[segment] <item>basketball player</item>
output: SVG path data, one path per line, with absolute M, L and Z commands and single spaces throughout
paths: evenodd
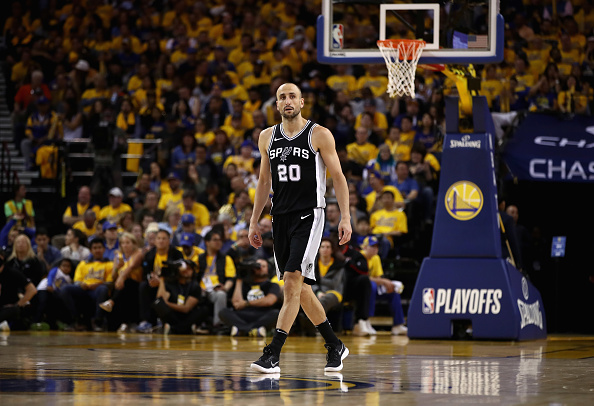
M 251 364 L 251 368 L 262 373 L 280 373 L 279 358 L 282 347 L 301 306 L 309 318 L 324 338 L 328 352 L 325 370 L 331 372 L 340 371 L 343 367 L 342 360 L 350 353 L 341 340 L 337 338 L 332 329 L 321 304 L 310 287 L 315 281 L 314 262 L 321 240 L 324 223 L 324 216 L 326 180 L 326 166 L 333 179 L 337 198 L 342 217 L 338 226 L 340 245 L 346 244 L 350 240 L 351 232 L 347 182 L 342 172 L 333 137 L 330 131 L 302 117 L 301 113 L 304 103 L 301 91 L 295 84 L 285 83 L 278 88 L 276 106 L 282 117 L 282 123 L 266 129 L 260 134 L 259 147 L 262 156 L 259 181 L 257 185 L 253 211 L 249 228 L 249 241 L 257 249 L 263 244 L 258 222 L 272 186 L 273 193 L 271 213 L 273 217 L 274 255 L 279 278 L 284 279 L 284 301 L 278 318 L 276 330 L 271 343 L 265 347 L 260 359 Z

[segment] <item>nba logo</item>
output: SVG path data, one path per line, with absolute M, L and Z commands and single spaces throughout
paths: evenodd
M 422 312 L 425 314 L 433 314 L 434 312 L 434 308 L 435 298 L 434 289 L 432 288 L 425 288 L 423 289 L 422 300 Z
M 344 29 L 342 24 L 333 24 L 332 35 L 332 49 L 342 49 L 344 44 Z

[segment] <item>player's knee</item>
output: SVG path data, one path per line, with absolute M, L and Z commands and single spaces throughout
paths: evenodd
M 303 285 L 301 274 L 297 272 L 285 272 L 283 276 L 285 292 L 285 297 L 289 296 L 299 296 Z

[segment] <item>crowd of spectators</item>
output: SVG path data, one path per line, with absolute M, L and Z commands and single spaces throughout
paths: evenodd
M 34 207 L 47 202 L 26 200 L 26 186 L 19 185 L 5 207 L 6 223 L 0 236 L 0 245 L 37 290 L 34 325 L 60 322 L 63 328 L 82 328 L 77 321 L 92 320 L 94 329 L 137 327 L 139 331 L 150 331 L 162 320 L 172 332 L 200 331 L 206 326 L 222 329 L 227 320 L 239 320 L 228 314 L 229 306 L 242 311 L 253 298 L 272 308 L 280 296 L 255 269 L 267 269 L 274 276 L 270 217 L 266 209 L 260 222 L 265 243 L 257 252 L 248 244 L 246 231 L 259 172 L 258 136 L 264 128 L 281 122 L 275 104 L 277 87 L 288 81 L 300 85 L 305 101 L 302 115 L 331 129 L 349 186 L 354 249 L 373 246 L 382 262 L 408 254 L 407 248 L 417 243 L 420 234 L 431 227 L 440 168 L 440 144 L 444 130 L 444 97 L 457 91 L 453 82 L 432 71 L 417 71 L 417 98 L 388 98 L 385 65 L 321 65 L 316 61 L 315 24 L 321 2 L 289 1 L 86 0 L 58 1 L 14 2 L 3 31 L 6 47 L 7 101 L 12 112 L 15 141 L 29 168 L 40 170 L 42 177 L 56 178 L 58 147 L 82 139 L 90 152 L 111 158 L 107 180 L 94 187 L 76 183 L 77 197 L 68 203 L 57 231 L 53 219 L 36 217 Z M 555 16 L 543 5 L 514 1 L 501 8 L 506 18 L 504 61 L 498 64 L 475 67 L 482 79 L 481 89 L 495 116 L 522 111 L 544 111 L 590 115 L 594 98 L 594 10 L 589 1 L 560 1 Z M 268 262 L 249 270 L 262 289 L 255 293 L 235 283 L 238 269 L 253 260 Z M 327 237 L 340 221 L 331 180 L 327 192 Z M 394 293 L 375 271 L 367 297 L 374 300 L 382 286 Z M 261 331 L 251 318 L 259 312 L 251 312 L 234 331 Z M 138 173 L 136 184 L 127 188 L 116 174 L 124 170 Z M 20 305 L 31 301 L 29 285 L 19 278 Z M 402 309 L 394 302 L 395 328 L 402 325 Z M 174 269 L 175 279 L 161 279 L 161 269 Z M 112 156 L 131 154 L 122 166 Z M 153 149 L 141 140 L 159 140 Z M 373 328 L 361 325 L 368 334 Z

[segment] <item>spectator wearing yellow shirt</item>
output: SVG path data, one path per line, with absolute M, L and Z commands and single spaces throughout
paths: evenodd
M 350 96 L 354 96 L 358 90 L 357 86 L 357 82 L 356 77 L 347 73 L 348 65 L 341 64 L 334 67 L 336 73 L 330 76 L 326 80 L 327 85 L 334 91 L 337 92 L 341 91 Z
M 246 130 L 254 127 L 254 122 L 251 113 L 245 110 L 244 105 L 244 100 L 238 98 L 232 99 L 232 115 L 229 115 L 226 117 L 223 126 L 230 126 L 234 115 L 239 115 L 241 118 L 241 127 Z
M 198 144 L 202 144 L 207 147 L 214 143 L 215 136 L 214 132 L 207 129 L 206 124 L 204 119 L 198 116 L 196 119 L 194 128 L 195 130 L 194 136 Z
M 97 233 L 97 218 L 96 214 L 93 210 L 89 209 L 84 214 L 82 217 L 82 220 L 75 222 L 72 226 L 72 228 L 82 231 L 87 237 L 87 238 L 91 237 Z
M 285 9 L 285 3 L 279 0 L 270 0 L 261 6 L 260 13 L 264 20 L 268 21 L 271 17 L 278 16 L 284 13 Z
M 224 74 L 220 75 L 220 79 L 219 84 L 221 91 L 221 97 L 231 100 L 237 100 L 246 101 L 248 97 L 246 89 L 241 85 L 234 83 L 229 72 L 225 72 Z
M 84 91 L 81 97 L 81 104 L 85 113 L 88 114 L 91 112 L 91 108 L 94 103 L 98 100 L 109 99 L 111 95 L 110 91 L 107 87 L 107 82 L 106 77 L 102 74 L 97 74 L 93 80 L 94 84 L 94 88 L 90 88 Z
M 515 58 L 514 67 L 514 71 L 513 75 L 515 75 L 518 82 L 518 86 L 524 88 L 529 88 L 533 86 L 535 82 L 535 76 L 531 74 L 528 70 L 529 64 L 527 60 L 524 56 L 520 57 L 519 56 Z
M 248 88 L 248 99 L 243 106 L 244 111 L 250 113 L 252 117 L 252 121 L 254 122 L 254 127 L 263 128 L 267 127 L 265 121 L 265 117 L 261 111 L 262 101 L 260 92 L 260 88 L 264 88 L 264 86 L 255 85 Z
M 366 207 L 368 214 L 381 209 L 381 201 L 380 197 L 384 191 L 385 185 L 385 181 L 380 172 L 371 169 L 368 173 L 368 181 L 371 188 L 371 192 L 365 195 Z M 396 207 L 400 209 L 405 207 L 404 199 L 400 193 L 395 187 L 391 186 L 394 195 Z
M 210 224 L 210 214 L 207 207 L 201 203 L 196 202 L 196 192 L 193 190 L 187 190 L 183 193 L 182 202 L 182 225 L 184 220 L 183 216 L 187 215 L 191 215 L 194 220 L 194 227 L 199 233 L 202 229 Z
M 399 144 L 401 148 L 400 160 L 406 161 L 410 161 L 410 151 L 412 147 L 416 133 L 413 127 L 413 122 L 410 116 L 406 116 L 401 119 L 400 134 L 400 140 Z
M 232 163 L 236 165 L 238 172 L 241 176 L 249 175 L 253 173 L 253 165 L 254 159 L 252 155 L 253 148 L 253 144 L 249 140 L 245 140 L 241 145 L 239 151 L 241 152 L 237 155 L 229 156 L 226 160 L 223 165 L 224 170 L 228 165 Z
M 525 54 L 530 67 L 529 70 L 532 75 L 536 77 L 542 73 L 543 73 L 545 68 L 548 61 L 549 52 L 551 47 L 543 41 L 542 37 L 536 35 L 529 41 L 529 45 L 527 49 L 524 49 Z
M 575 49 L 571 41 L 571 38 L 568 33 L 562 33 L 560 36 L 560 46 L 559 48 L 561 56 L 561 61 L 557 64 L 560 72 L 563 75 L 568 75 L 571 73 L 571 69 L 574 63 L 579 64 L 583 62 L 584 55 L 582 54 L 583 49 Z
M 381 196 L 381 203 L 383 208 L 372 213 L 370 219 L 370 225 L 373 234 L 382 236 L 388 239 L 391 243 L 392 247 L 396 249 L 394 253 L 398 253 L 397 247 L 395 239 L 408 233 L 407 215 L 396 207 L 394 187 L 386 186 L 383 190 Z
M 366 66 L 366 74 L 358 79 L 356 87 L 358 89 L 362 89 L 366 87 L 370 89 L 375 97 L 382 97 L 386 94 L 388 82 L 388 78 L 384 75 L 379 75 L 380 67 L 382 65 L 375 64 L 371 64 Z
M 376 133 L 381 139 L 385 139 L 386 137 L 388 127 L 386 115 L 382 113 L 377 110 L 377 105 L 376 101 L 372 98 L 368 98 L 363 101 L 363 112 L 357 115 L 357 116 L 354 128 L 357 129 L 362 126 L 364 126 L 370 130 Z M 371 116 L 369 122 L 364 122 L 365 115 Z
M 142 87 L 142 82 L 145 77 L 150 77 L 150 70 L 149 66 L 145 63 L 141 63 L 138 67 L 137 73 L 130 77 L 127 87 L 127 92 L 132 93 Z
M 369 137 L 369 131 L 363 127 L 359 127 L 355 133 L 355 137 L 356 141 L 347 145 L 347 149 L 348 159 L 354 162 L 362 168 L 364 168 L 370 160 L 376 158 L 378 153 L 378 147 L 368 141 Z
M 391 154 L 396 162 L 403 160 L 403 157 L 410 153 L 410 146 L 404 145 L 400 142 L 400 128 L 396 126 L 392 126 L 389 130 L 387 140 L 386 138 L 385 143 L 389 146 Z
M 491 64 L 486 66 L 486 75 L 485 79 L 481 83 L 481 95 L 486 97 L 489 108 L 493 108 L 493 101 L 497 99 L 500 96 L 503 89 L 503 84 L 497 76 L 496 66 Z
M 578 82 L 576 77 L 573 75 L 569 75 L 566 79 L 565 85 L 558 96 L 558 105 L 561 112 L 573 114 L 585 114 L 587 111 L 587 97 L 582 92 L 581 87 Z
M 242 63 L 249 61 L 249 55 L 251 50 L 254 45 L 254 42 L 252 34 L 244 32 L 240 38 L 240 45 L 232 50 L 230 51 L 228 59 L 232 63 L 238 68 Z
M 105 316 L 105 312 L 99 305 L 107 299 L 109 290 L 107 283 L 113 282 L 113 262 L 109 261 L 103 259 L 105 249 L 103 239 L 96 238 L 91 241 L 91 258 L 80 262 L 76 269 L 74 277 L 74 284 L 65 286 L 60 289 L 60 295 L 68 311 L 68 315 L 71 323 L 78 321 L 78 315 L 82 312 L 85 317 L 93 317 L 91 321 L 94 331 L 106 331 Z M 87 307 L 85 303 L 89 301 L 95 302 L 93 316 L 86 311 Z
M 190 233 L 182 233 L 179 244 L 178 249 L 183 255 L 184 260 L 193 262 L 193 269 L 196 271 L 198 268 L 199 255 L 203 254 L 205 252 L 202 248 L 195 246 L 194 234 Z
M 24 84 L 25 81 L 29 76 L 32 71 L 40 69 L 40 65 L 35 61 L 31 57 L 31 50 L 25 46 L 22 51 L 21 57 L 20 61 L 13 65 L 11 75 L 11 81 L 15 84 L 17 88 Z
M 241 64 L 236 65 L 237 71 L 237 76 L 242 84 L 246 77 L 253 75 L 254 67 L 257 61 L 260 60 L 261 50 L 256 47 L 252 47 L 247 54 L 247 58 L 240 63 Z
M 142 54 L 143 50 L 143 46 L 138 37 L 134 36 L 131 32 L 128 24 L 121 24 L 120 29 L 120 35 L 115 37 L 112 41 L 112 50 L 117 53 L 123 51 L 123 44 L 126 43 L 130 45 L 132 52 L 138 55 Z
M 201 282 L 201 288 L 205 291 L 207 300 L 214 304 L 213 325 L 215 328 L 220 327 L 221 323 L 219 316 L 220 311 L 227 307 L 227 303 L 228 295 L 232 288 L 236 274 L 236 269 L 233 261 L 231 257 L 221 252 L 223 241 L 223 237 L 217 232 L 210 230 L 204 238 L 207 251 L 199 256 L 199 262 L 198 266 L 199 270 L 198 278 Z
M 234 49 L 240 46 L 241 42 L 240 31 L 235 28 L 232 22 L 224 22 L 222 25 L 222 31 L 221 35 L 216 37 L 214 41 L 217 46 L 221 46 L 225 48 L 228 54 Z
M 401 301 L 401 297 L 398 290 L 402 291 L 403 287 L 402 283 L 393 283 L 399 281 L 393 281 L 385 277 L 380 256 L 378 255 L 379 249 L 379 240 L 374 236 L 369 236 L 364 239 L 361 252 L 367 261 L 372 292 L 370 298 L 369 317 L 375 316 L 376 300 L 378 300 L 389 303 L 390 312 L 393 318 L 392 335 L 406 335 L 408 329 L 404 325 L 404 314 Z M 375 330 L 368 324 L 368 329 L 374 334 Z
M 163 193 L 159 201 L 158 208 L 162 210 L 166 209 L 168 205 L 174 205 L 176 206 L 182 203 L 183 191 L 181 187 L 181 179 L 176 172 L 173 171 L 168 174 L 167 179 L 170 189 L 170 193 Z
M 129 211 L 132 211 L 132 208 L 127 204 L 122 202 L 123 200 L 123 193 L 121 189 L 117 187 L 113 187 L 115 188 L 110 189 L 108 196 L 109 204 L 101 209 L 99 213 L 98 220 L 100 221 L 104 219 L 108 221 L 117 223 L 121 215 L 122 214 Z
M 271 80 L 271 76 L 266 72 L 266 63 L 262 60 L 258 59 L 252 66 L 253 70 L 245 75 L 242 81 L 242 84 L 245 89 L 248 89 L 248 97 L 249 101 L 253 104 L 253 100 L 249 94 L 249 90 L 255 88 L 257 92 L 259 88 L 267 88 L 270 84 Z

